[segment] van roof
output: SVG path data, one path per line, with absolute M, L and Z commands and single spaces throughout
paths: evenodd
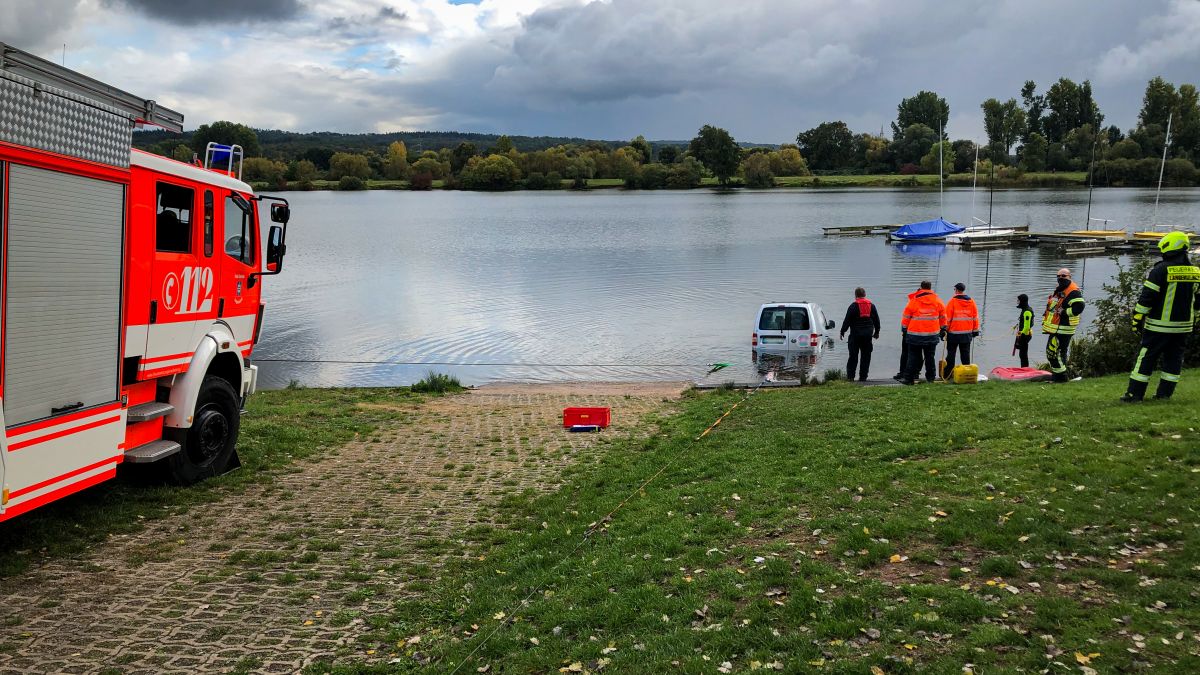
M 812 303 L 805 301 L 800 301 L 798 302 L 777 302 L 765 303 L 761 305 L 760 309 L 763 309 L 773 307 L 798 307 L 811 305 Z
M 201 183 L 217 186 L 225 187 L 238 192 L 253 194 L 253 189 L 247 184 L 230 176 L 136 149 L 132 149 L 131 154 L 131 166 L 137 166 Z

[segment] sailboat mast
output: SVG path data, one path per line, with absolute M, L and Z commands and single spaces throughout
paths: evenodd
M 939 146 L 939 184 L 940 218 L 944 219 L 944 205 L 943 182 L 943 146 L 942 142 L 943 128 L 941 121 L 939 119 L 938 148 Z
M 995 150 L 995 144 L 993 140 L 990 146 L 989 153 L 990 164 L 989 169 L 989 199 L 988 222 L 988 229 L 991 231 L 993 214 L 994 179 L 995 161 L 996 163 Z
M 1094 185 L 1094 165 L 1095 161 L 1096 147 L 1098 140 L 1098 136 L 1094 136 L 1094 141 L 1091 161 L 1089 165 L 1088 180 L 1089 191 L 1088 198 L 1087 214 L 1083 230 L 1089 230 L 1091 222 L 1090 214 L 1092 203 L 1092 193 Z
M 1153 230 L 1158 228 L 1157 214 L 1165 167 L 1165 163 L 1170 142 L 1170 133 L 1173 113 L 1171 113 L 1168 119 L 1162 159 L 1160 166 L 1160 174 L 1158 180 L 1155 203 L 1151 226 Z
M 975 220 L 976 192 L 978 162 L 979 150 L 977 142 L 975 144 L 975 158 L 973 168 L 972 196 L 971 217 L 970 225 L 973 225 Z

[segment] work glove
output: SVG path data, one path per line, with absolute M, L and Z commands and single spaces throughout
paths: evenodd
M 1145 319 L 1145 315 L 1141 313 L 1136 313 L 1132 314 L 1131 327 L 1135 334 L 1140 334 L 1143 329 Z
M 940 328 L 939 337 L 941 339 L 945 339 L 947 335 L 947 329 L 944 327 Z
M 974 331 L 972 334 L 972 338 L 977 338 L 980 336 L 980 332 L 978 331 Z

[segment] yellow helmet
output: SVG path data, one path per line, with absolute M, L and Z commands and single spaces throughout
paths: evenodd
M 1177 231 L 1169 233 L 1162 237 L 1158 243 L 1158 248 L 1164 255 L 1172 252 L 1189 249 L 1189 239 L 1186 233 Z

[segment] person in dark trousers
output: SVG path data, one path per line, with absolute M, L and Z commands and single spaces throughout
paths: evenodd
M 925 377 L 927 382 L 935 381 L 937 343 L 946 335 L 947 325 L 945 306 L 933 291 L 931 282 L 923 280 L 919 291 L 913 295 L 904 310 L 901 321 L 905 339 L 908 344 L 908 363 L 901 384 L 912 385 L 919 376 L 922 360 L 925 366 Z
M 1015 327 L 1016 335 L 1014 343 L 1014 351 L 1019 354 L 1020 362 L 1023 368 L 1029 367 L 1028 351 L 1032 336 L 1033 311 L 1028 302 L 1028 295 L 1019 293 L 1017 306 L 1020 311 L 1018 321 Z
M 1141 335 L 1140 347 L 1126 392 L 1120 400 L 1131 403 L 1143 400 L 1150 379 L 1160 358 L 1162 362 L 1160 376 L 1155 398 L 1163 401 L 1171 397 L 1180 379 L 1187 340 L 1196 329 L 1197 312 L 1200 308 L 1200 269 L 1189 261 L 1187 254 L 1189 243 L 1187 235 L 1181 232 L 1173 232 L 1163 236 L 1158 245 L 1163 257 L 1149 272 L 1135 306 L 1132 321 L 1133 330 Z
M 906 340 L 904 339 L 905 335 L 902 330 L 901 349 L 898 371 L 892 379 L 899 381 L 903 380 L 907 369 L 909 353 L 909 346 Z M 908 300 L 910 303 L 920 290 L 920 289 L 907 295 Z
M 1046 356 L 1049 363 L 1053 382 L 1059 383 L 1068 381 L 1067 373 L 1068 353 L 1070 343 L 1080 322 L 1080 317 L 1086 305 L 1081 290 L 1072 280 L 1070 269 L 1063 268 L 1057 271 L 1057 287 L 1048 298 L 1043 318 L 1042 331 L 1048 335 L 1046 350 Z
M 947 334 L 947 345 L 946 370 L 942 375 L 943 379 L 950 379 L 956 362 L 956 354 L 961 354 L 961 361 L 963 365 L 971 364 L 971 341 L 980 334 L 980 321 L 976 302 L 965 294 L 966 288 L 965 283 L 959 282 L 954 285 L 955 294 L 946 304 Z
M 864 287 L 855 288 L 855 300 L 849 306 L 842 324 L 839 339 L 844 339 L 848 330 L 850 334 L 848 345 L 848 357 L 846 375 L 847 380 L 854 380 L 857 370 L 859 382 L 865 382 L 868 376 L 873 348 L 873 341 L 879 337 L 881 325 L 876 306 L 868 299 Z

